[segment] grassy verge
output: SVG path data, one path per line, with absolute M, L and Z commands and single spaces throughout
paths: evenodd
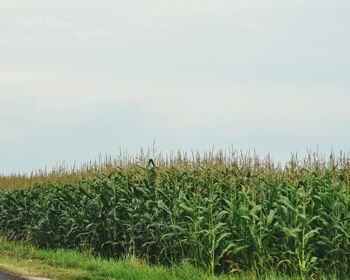
M 160 267 L 151 267 L 136 259 L 128 259 L 117 261 L 110 261 L 94 257 L 87 253 L 80 253 L 75 251 L 57 250 L 39 250 L 27 244 L 16 242 L 10 242 L 4 239 L 0 239 L 0 267 L 5 270 L 20 275 L 26 275 L 48 277 L 54 279 L 144 279 L 199 279 L 206 276 L 190 267 L 186 267 L 170 270 Z
M 168 280 L 182 279 L 233 280 L 240 279 L 244 280 L 253 279 L 274 279 L 278 280 L 287 279 L 298 279 L 297 277 L 293 278 L 280 276 L 273 274 L 267 275 L 261 278 L 257 278 L 253 273 L 236 275 L 216 276 L 211 276 L 185 263 L 180 266 L 175 266 L 171 268 L 167 268 L 159 266 L 150 266 L 138 259 L 132 258 L 117 261 L 111 260 L 107 260 L 95 257 L 88 253 L 82 253 L 74 251 L 60 250 L 40 250 L 30 245 L 20 242 L 15 242 L 0 238 L 0 270 L 10 272 L 19 275 L 25 275 L 45 277 L 53 279 L 63 279 L 67 280 L 88 279 L 94 280 L 105 279 L 143 279 L 148 280 L 157 279 Z M 323 279 L 331 279 L 329 276 Z

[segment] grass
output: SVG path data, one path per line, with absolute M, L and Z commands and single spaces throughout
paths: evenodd
M 273 280 L 292 279 L 300 279 L 297 277 L 287 277 L 279 276 L 274 273 L 269 273 L 263 276 L 259 277 L 251 273 L 221 276 L 211 276 L 198 269 L 186 263 L 169 268 L 158 266 L 150 266 L 144 261 L 134 258 L 127 258 L 119 261 L 113 260 L 107 260 L 93 256 L 89 253 L 85 253 L 69 250 L 40 250 L 26 243 L 9 241 L 4 238 L 0 238 L 0 269 L 22 276 L 27 275 L 41 277 L 47 277 L 52 279 L 73 280 L 89 280 L 116 279 L 143 280 L 161 279 L 164 280 L 178 280 L 182 279 L 195 280 L 228 280 L 269 279 Z

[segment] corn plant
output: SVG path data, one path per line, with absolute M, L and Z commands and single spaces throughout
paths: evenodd
M 10 189 L 0 192 L 0 234 L 12 239 L 27 240 L 42 248 L 72 248 L 92 251 L 100 256 L 118 258 L 128 255 L 146 259 L 151 263 L 169 265 L 187 261 L 212 273 L 238 273 L 242 271 L 252 271 L 264 275 L 272 270 L 291 275 L 299 275 L 301 279 L 317 278 L 321 274 L 334 274 L 340 277 L 350 274 L 350 161 L 343 157 L 324 160 L 308 158 L 302 163 L 293 158 L 285 167 L 274 165 L 268 157 L 265 162 L 245 155 L 238 157 L 210 154 L 202 158 L 196 156 L 191 160 L 182 155 L 173 160 L 153 161 L 121 165 L 78 181 L 51 184 L 47 183 L 26 188 Z

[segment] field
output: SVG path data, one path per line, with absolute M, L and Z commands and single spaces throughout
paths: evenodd
M 318 278 L 330 275 L 343 279 L 350 274 L 350 160 L 346 155 L 331 156 L 326 159 L 311 154 L 300 162 L 294 155 L 286 165 L 275 165 L 269 157 L 262 160 L 255 156 L 220 152 L 200 156 L 179 154 L 175 156 L 150 159 L 146 156 L 134 160 L 108 161 L 104 164 L 88 165 L 78 170 L 58 170 L 23 176 L 18 175 L 2 176 L 0 186 L 3 190 L 0 194 L 0 234 L 10 240 L 25 240 L 39 248 L 48 249 L 59 248 L 89 251 L 100 257 L 120 259 L 126 256 L 141 259 L 152 265 L 175 266 L 185 262 L 211 275 L 217 274 L 242 275 L 246 274 L 267 275 L 272 271 L 280 275 L 297 276 L 302 279 Z

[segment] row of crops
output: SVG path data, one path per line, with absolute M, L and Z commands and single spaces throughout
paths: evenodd
M 164 165 L 157 168 L 152 161 L 145 167 L 134 165 L 117 169 L 105 175 L 70 185 L 43 185 L 22 189 L 16 189 L 0 192 L 0 235 L 15 239 L 25 239 L 40 247 L 87 249 L 106 257 L 120 257 L 131 255 L 146 259 L 150 262 L 168 265 L 187 261 L 212 273 L 222 273 L 248 271 L 263 273 L 274 270 L 289 274 L 298 274 L 304 277 L 326 274 L 350 275 L 350 200 L 349 169 L 338 166 L 306 169 L 290 166 L 284 169 L 274 169 L 272 165 L 240 164 L 233 162 L 201 162 Z

